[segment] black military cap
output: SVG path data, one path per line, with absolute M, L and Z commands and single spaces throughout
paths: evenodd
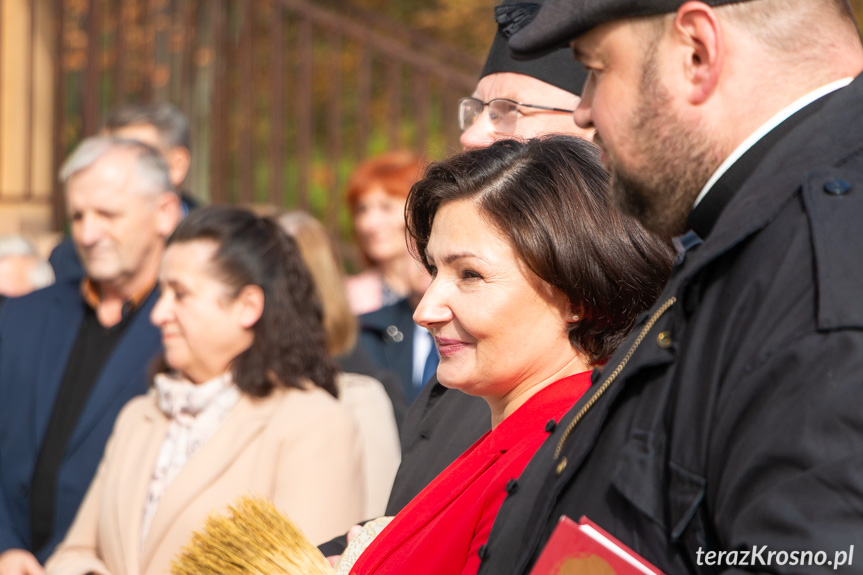
M 542 4 L 542 0 L 535 0 L 531 3 L 522 3 L 515 0 L 506 0 L 495 9 L 495 17 L 498 24 L 498 29 L 480 78 L 496 73 L 509 72 L 527 75 L 580 96 L 588 74 L 582 64 L 575 60 L 572 52 L 568 47 L 551 51 L 539 58 L 531 60 L 514 60 L 507 44 L 507 39 L 530 23 Z
M 675 12 L 686 0 L 548 0 L 541 7 L 533 20 L 512 36 L 509 42 L 509 46 L 515 58 L 534 58 L 565 45 L 570 41 L 598 25 L 618 19 L 648 16 Z M 702 0 L 706 5 L 717 6 L 742 0 Z

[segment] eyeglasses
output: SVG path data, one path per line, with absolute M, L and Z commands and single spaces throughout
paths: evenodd
M 467 97 L 459 100 L 459 126 L 462 131 L 469 129 L 477 120 L 487 105 L 489 109 L 489 119 L 496 132 L 504 134 L 514 134 L 520 107 L 524 107 L 546 111 L 573 114 L 573 110 L 516 102 L 512 100 L 500 98 L 485 102 L 473 97 Z

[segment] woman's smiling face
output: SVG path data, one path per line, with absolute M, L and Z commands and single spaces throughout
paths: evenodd
M 504 399 L 518 389 L 542 381 L 556 373 L 576 356 L 567 334 L 567 320 L 573 315 L 567 298 L 541 280 L 527 268 L 503 234 L 480 212 L 471 200 L 458 200 L 443 204 L 436 213 L 426 251 L 432 270 L 433 279 L 414 315 L 415 322 L 431 330 L 441 356 L 437 374 L 442 385 L 492 400 Z

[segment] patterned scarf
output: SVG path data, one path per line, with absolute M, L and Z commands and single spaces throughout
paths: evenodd
M 168 430 L 156 461 L 144 509 L 141 540 L 142 550 L 159 502 L 169 485 L 199 449 L 216 431 L 240 399 L 240 392 L 234 384 L 230 373 L 226 373 L 202 384 L 195 384 L 176 375 L 156 374 L 155 385 L 158 395 L 157 403 L 162 412 L 170 419 Z

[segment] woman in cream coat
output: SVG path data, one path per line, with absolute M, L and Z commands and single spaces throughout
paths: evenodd
M 243 494 L 257 494 L 271 500 L 317 544 L 327 540 L 364 518 L 363 452 L 353 418 L 336 399 L 335 370 L 329 360 L 314 285 L 294 243 L 275 223 L 234 208 L 213 206 L 192 212 L 169 239 L 160 274 L 161 296 L 151 316 L 162 331 L 166 363 L 149 394 L 131 401 L 122 411 L 96 477 L 64 542 L 46 564 L 48 574 L 161 575 L 170 571 L 170 563 L 210 512 L 220 511 Z

